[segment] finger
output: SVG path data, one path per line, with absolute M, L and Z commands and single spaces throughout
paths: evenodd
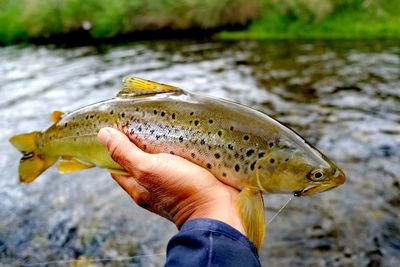
M 143 187 L 139 184 L 137 182 L 133 177 L 116 174 L 111 174 L 111 175 L 116 182 L 128 193 L 139 206 L 146 209 L 150 209 L 148 201 L 149 197 L 149 192 Z
M 120 164 L 123 168 L 130 172 L 133 172 L 138 169 L 142 169 L 151 159 L 151 155 L 142 151 L 133 143 L 129 139 L 126 135 L 119 131 L 115 129 L 106 127 L 100 130 L 97 136 L 100 143 L 105 146 L 113 160 Z

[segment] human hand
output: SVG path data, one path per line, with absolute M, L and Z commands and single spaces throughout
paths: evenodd
M 165 153 L 150 154 L 140 150 L 124 133 L 112 128 L 102 128 L 98 134 L 98 141 L 105 146 L 113 160 L 120 164 L 130 175 L 111 174 L 115 180 L 133 199 L 139 206 L 166 218 L 176 224 L 178 228 L 186 221 L 197 218 L 206 218 L 215 219 L 226 223 L 245 234 L 235 203 L 239 193 L 238 190 L 221 182 L 207 170 L 189 161 L 178 156 Z

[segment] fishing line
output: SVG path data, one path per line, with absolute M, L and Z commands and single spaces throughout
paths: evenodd
M 125 257 L 107 258 L 87 259 L 86 258 L 82 259 L 65 260 L 53 261 L 41 262 L 33 263 L 29 263 L 18 265 L 22 267 L 38 266 L 52 264 L 56 264 L 63 263 L 65 264 L 79 262 L 84 262 L 84 263 L 88 262 L 92 262 L 113 261 L 124 261 L 133 259 L 138 258 L 148 257 L 155 256 L 162 256 L 167 254 L 164 252 L 162 253 L 148 254 L 138 255 L 130 257 Z
M 289 203 L 295 196 L 294 195 L 290 197 L 286 202 L 272 217 L 267 223 L 265 227 L 269 227 L 267 226 L 278 216 Z

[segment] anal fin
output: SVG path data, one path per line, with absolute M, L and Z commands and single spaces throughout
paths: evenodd
M 66 157 L 62 157 L 57 164 L 57 168 L 60 173 L 68 173 L 86 169 L 90 168 L 95 167 L 95 165 L 87 163 L 82 162 L 74 158 Z
M 264 205 L 261 191 L 257 189 L 248 187 L 244 187 L 238 196 L 237 205 L 243 226 L 248 237 L 253 243 L 258 250 L 261 248 L 264 239 L 265 233 L 265 220 Z

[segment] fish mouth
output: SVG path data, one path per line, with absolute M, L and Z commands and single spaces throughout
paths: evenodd
M 309 196 L 314 194 L 328 191 L 337 187 L 343 184 L 346 180 L 345 174 L 341 171 L 342 170 L 337 169 L 332 177 L 332 180 L 328 183 L 322 183 L 312 185 L 307 187 L 301 191 L 295 192 L 294 195 L 297 196 Z
M 299 192 L 296 192 L 295 195 L 298 196 L 309 196 L 317 193 L 324 192 L 328 191 L 338 186 L 337 184 L 320 184 L 318 185 L 314 185 L 310 186 Z

